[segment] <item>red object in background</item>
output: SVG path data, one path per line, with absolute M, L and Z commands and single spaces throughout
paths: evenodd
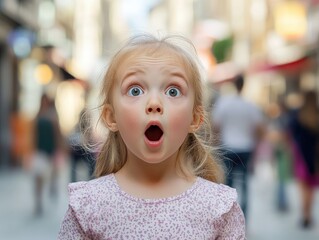
M 311 57 L 306 56 L 297 60 L 290 62 L 287 63 L 274 65 L 267 62 L 258 63 L 252 66 L 249 72 L 253 73 L 267 71 L 277 71 L 292 74 L 296 73 L 309 68 L 314 65 L 314 59 Z

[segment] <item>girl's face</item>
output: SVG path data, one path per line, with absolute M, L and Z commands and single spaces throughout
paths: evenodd
M 148 163 L 160 163 L 172 157 L 176 158 L 178 150 L 181 145 L 190 131 L 192 131 L 196 122 L 193 114 L 194 102 L 194 92 L 191 81 L 186 74 L 185 68 L 182 62 L 175 55 L 165 56 L 149 56 L 144 54 L 138 56 L 127 58 L 122 62 L 117 72 L 117 79 L 112 92 L 113 113 L 111 118 L 115 129 L 119 131 L 127 147 L 128 159 L 126 160 L 139 159 Z

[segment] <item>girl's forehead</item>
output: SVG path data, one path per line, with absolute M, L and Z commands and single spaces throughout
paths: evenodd
M 126 67 L 137 66 L 142 67 L 146 64 L 165 64 L 169 67 L 177 67 L 186 72 L 189 67 L 187 67 L 187 62 L 184 56 L 175 50 L 167 48 L 154 48 L 156 49 L 148 48 L 140 48 L 127 52 L 121 56 L 118 72 L 125 71 Z

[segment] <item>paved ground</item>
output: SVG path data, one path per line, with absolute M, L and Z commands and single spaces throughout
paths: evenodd
M 67 205 L 67 198 L 66 191 L 61 189 L 66 187 L 66 178 L 65 171 L 59 182 L 60 188 L 58 199 L 50 199 L 47 187 L 45 193 L 45 201 L 44 212 L 42 216 L 35 216 L 33 210 L 34 205 L 33 200 L 33 189 L 31 176 L 26 172 L 19 170 L 0 173 L 0 192 L 1 196 L 0 215 L 0 239 L 7 240 L 50 240 L 56 239 L 59 226 Z
M 267 163 L 260 163 L 256 168 L 255 175 L 250 180 L 250 213 L 248 221 L 248 240 L 319 240 L 319 188 L 316 193 L 315 204 L 313 215 L 315 216 L 316 220 L 315 226 L 309 230 L 303 230 L 300 226 L 300 200 L 299 189 L 294 181 L 289 182 L 287 186 L 287 190 L 289 202 L 289 211 L 284 213 L 277 211 L 275 203 L 276 181 L 275 182 L 274 169 Z
M 47 190 L 45 193 L 45 209 L 43 217 L 35 217 L 33 214 L 33 208 L 32 195 L 33 191 L 31 178 L 29 174 L 21 170 L 4 171 L 0 172 L 0 239 L 9 240 L 50 240 L 56 239 L 58 230 L 67 206 L 67 201 L 66 186 L 69 180 L 69 167 L 67 166 L 60 172 L 59 185 L 59 194 L 57 199 L 50 199 Z M 288 186 L 288 192 L 290 200 L 290 211 L 284 214 L 278 213 L 275 208 L 274 201 L 275 183 L 272 169 L 270 165 L 266 163 L 260 163 L 256 169 L 255 175 L 250 178 L 250 212 L 248 221 L 247 236 L 248 240 L 267 240 L 271 239 L 280 240 L 319 240 L 319 193 L 316 194 L 316 204 L 314 216 L 316 217 L 316 226 L 311 230 L 306 231 L 301 229 L 298 224 L 299 218 L 299 193 L 295 183 L 291 182 Z

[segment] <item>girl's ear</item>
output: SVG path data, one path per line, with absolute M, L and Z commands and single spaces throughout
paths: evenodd
M 203 123 L 204 119 L 204 115 L 203 108 L 201 107 L 199 107 L 195 109 L 193 115 L 193 120 L 190 126 L 189 132 L 192 133 L 198 130 L 201 124 Z
M 102 116 L 103 120 L 110 131 L 114 132 L 118 131 L 118 130 L 115 118 L 114 113 L 113 107 L 109 104 L 107 104 L 103 107 Z

